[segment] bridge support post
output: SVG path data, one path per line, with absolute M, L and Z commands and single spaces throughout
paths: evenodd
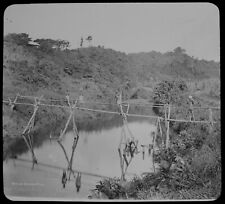
M 211 107 L 209 110 L 209 133 L 211 134 L 213 130 L 213 113 Z
M 169 126 L 170 120 L 169 122 L 170 118 L 170 105 L 168 105 L 168 116 L 166 120 L 166 128 L 167 126 L 166 131 L 167 129 L 166 134 L 166 149 L 170 148 L 169 147 L 169 142 L 170 144 L 169 137 Z

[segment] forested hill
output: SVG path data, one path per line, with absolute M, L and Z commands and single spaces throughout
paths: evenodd
M 219 77 L 220 73 L 220 63 L 213 61 L 199 60 L 186 54 L 184 49 L 177 47 L 173 51 L 164 53 L 156 52 L 155 51 L 144 53 L 137 53 L 128 55 L 130 60 L 133 64 L 136 70 L 138 70 L 139 79 L 147 79 L 150 77 L 156 77 L 160 78 L 160 76 L 164 75 L 173 77 L 177 77 L 177 76 L 192 80 L 196 80 L 210 78 Z
M 189 80 L 195 80 L 219 77 L 220 73 L 220 64 L 216 62 L 196 59 L 187 55 L 183 49 L 179 47 L 170 52 L 162 54 L 154 51 L 147 53 L 127 54 L 110 49 L 106 49 L 102 46 L 73 49 L 69 49 L 69 42 L 64 40 L 38 39 L 32 41 L 28 34 L 23 33 L 19 34 L 9 34 L 4 37 L 3 85 L 3 95 L 19 93 L 34 94 L 41 94 L 53 97 L 65 96 L 68 92 L 75 97 L 82 88 L 86 99 L 99 100 L 106 100 L 110 101 L 114 98 L 114 94 L 117 89 L 122 86 L 127 86 L 131 89 L 138 86 L 143 86 L 147 82 L 154 84 L 165 78 L 177 78 L 178 76 Z
M 99 100 L 111 100 L 114 96 L 116 90 L 130 79 L 130 84 L 135 83 L 134 74 L 129 69 L 129 58 L 125 53 L 117 52 L 111 49 L 105 49 L 102 47 L 94 47 L 82 48 L 71 50 L 67 49 L 65 41 L 46 39 L 38 39 L 31 43 L 27 34 L 12 34 L 4 37 L 4 43 L 3 79 L 3 94 L 14 94 L 18 92 L 29 94 L 42 94 L 54 97 L 64 96 L 68 92 L 73 96 L 77 95 L 81 88 L 82 90 L 83 88 L 86 99 Z

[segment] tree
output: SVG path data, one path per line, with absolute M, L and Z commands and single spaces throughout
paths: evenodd
M 9 42 L 10 42 L 14 43 L 18 45 L 27 46 L 31 40 L 31 39 L 28 34 L 24 33 L 18 33 L 20 34 L 14 33 L 9 33 L 11 34 L 7 34 L 4 38 L 4 41 Z
M 186 84 L 183 80 L 174 80 L 172 81 L 166 80 L 162 82 L 158 83 L 154 89 L 154 94 L 153 99 L 155 103 L 164 103 L 162 104 L 171 103 L 179 103 L 181 99 L 180 95 L 182 92 L 182 94 L 188 90 L 188 88 Z
M 67 49 L 70 45 L 70 43 L 68 41 L 64 40 L 56 40 L 55 45 L 58 49 L 63 50 Z
M 175 54 L 183 54 L 187 51 L 186 50 L 180 47 L 178 47 L 173 50 Z
M 89 42 L 89 47 L 91 45 L 92 37 L 93 36 L 89 36 L 85 39 Z
M 154 94 L 153 97 L 154 104 L 174 104 L 180 106 L 178 105 L 183 105 L 186 103 L 187 97 L 185 97 L 186 92 L 187 94 L 188 88 L 186 84 L 183 80 L 176 80 L 168 81 L 170 80 L 165 80 L 156 85 L 153 91 Z M 161 116 L 165 113 L 164 112 L 163 108 L 155 107 L 154 106 L 153 110 L 155 113 Z

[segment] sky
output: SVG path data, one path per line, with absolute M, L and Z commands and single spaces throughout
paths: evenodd
M 80 43 L 81 37 L 86 38 L 90 35 L 93 37 L 92 44 L 94 47 L 99 45 L 126 53 L 149 52 L 153 50 L 164 53 L 173 50 L 179 46 L 185 49 L 187 54 L 196 58 L 200 59 L 220 61 L 220 27 L 219 10 L 214 4 L 208 3 L 91 3 L 69 3 L 65 4 L 59 3 L 57 4 L 15 4 L 7 7 L 4 13 L 4 35 L 11 33 L 28 33 L 32 39 L 43 38 L 60 39 L 69 41 L 71 45 L 70 49 L 78 48 Z M 84 41 L 84 47 L 88 46 L 88 42 Z

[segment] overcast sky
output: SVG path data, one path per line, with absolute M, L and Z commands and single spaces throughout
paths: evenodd
M 82 35 L 85 39 L 89 35 L 93 36 L 92 46 L 102 45 L 106 48 L 110 48 L 127 53 L 156 51 L 163 52 L 171 51 L 176 47 L 180 46 L 186 50 L 188 54 L 200 59 L 213 60 L 220 61 L 219 9 L 214 5 L 209 3 L 127 3 L 111 4 L 107 3 L 103 4 L 89 4 L 85 3 L 59 4 L 24 4 L 12 5 L 5 10 L 4 17 L 4 35 L 11 32 L 20 33 L 24 32 L 29 34 L 33 39 L 42 38 L 60 39 L 67 40 L 71 43 L 71 48 L 78 48 Z

